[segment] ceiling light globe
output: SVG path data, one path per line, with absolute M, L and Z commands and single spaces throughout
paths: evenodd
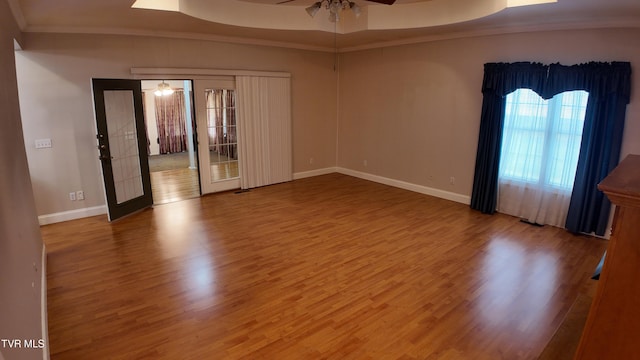
M 342 6 L 339 0 L 333 0 L 329 6 L 329 10 L 332 14 L 336 14 L 341 10 Z
M 313 18 L 321 8 L 321 2 L 317 2 L 310 6 L 305 9 L 308 14 Z

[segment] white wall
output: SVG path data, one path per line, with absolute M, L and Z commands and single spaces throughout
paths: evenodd
M 44 150 L 27 149 L 30 170 L 33 178 L 38 215 L 53 214 L 102 206 L 105 202 L 95 137 L 95 124 L 92 101 L 91 77 L 114 78 L 131 78 L 130 69 L 134 67 L 234 69 L 290 72 L 292 77 L 293 161 L 294 173 L 336 166 L 336 91 L 337 74 L 333 72 L 333 54 L 289 49 L 219 43 L 206 41 L 119 36 L 43 34 L 27 33 L 25 50 L 18 55 L 17 64 L 21 105 L 24 127 L 24 139 L 28 144 L 39 138 L 52 138 L 53 148 Z M 84 189 L 85 201 L 69 201 L 68 192 Z
M 158 155 L 159 151 L 157 123 L 155 111 L 155 96 L 153 90 L 143 90 L 145 95 L 144 100 L 145 122 L 147 129 L 147 135 L 150 142 L 150 155 Z
M 42 252 L 43 246 L 38 225 L 22 133 L 14 55 L 14 37 L 21 41 L 21 35 L 6 1 L 0 1 L 0 85 L 0 151 L 0 339 L 45 339 L 42 331 L 41 298 Z M 43 359 L 42 349 L 8 349 L 0 344 L 1 358 L 9 360 L 32 359 Z
M 632 87 L 640 85 L 640 29 L 626 29 L 610 30 L 593 30 L 542 32 L 466 38 L 346 53 L 340 57 L 340 89 L 338 131 L 338 163 L 339 167 L 462 195 L 467 200 L 471 196 L 482 101 L 481 87 L 483 78 L 483 65 L 488 62 L 536 61 L 548 64 L 558 62 L 568 65 L 592 61 L 631 61 L 633 73 Z M 622 151 L 624 156 L 629 153 L 640 153 L 640 92 L 634 90 L 628 110 Z M 450 177 L 455 177 L 455 183 L 450 185 Z

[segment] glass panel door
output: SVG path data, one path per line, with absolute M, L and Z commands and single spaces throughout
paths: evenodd
M 231 78 L 223 80 L 194 80 L 194 89 L 198 129 L 206 129 L 206 131 L 198 131 L 198 145 L 202 193 L 208 193 L 240 188 L 238 149 L 235 100 L 235 81 Z
M 105 90 L 104 96 L 105 111 L 113 177 L 115 187 L 116 203 L 121 204 L 144 194 L 140 166 L 133 97 L 133 91 L 127 90 Z
M 106 195 L 109 219 L 114 220 L 148 207 L 153 204 L 147 154 L 147 140 L 144 122 L 141 85 L 140 81 L 134 80 L 104 79 L 92 79 L 93 87 L 99 157 L 101 163 Z

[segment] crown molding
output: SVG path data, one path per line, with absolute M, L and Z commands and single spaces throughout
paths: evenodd
M 621 29 L 625 28 L 636 29 L 640 28 L 640 20 L 631 20 L 627 21 L 603 21 L 591 22 L 569 23 L 543 24 L 538 24 L 515 26 L 510 26 L 454 32 L 395 40 L 348 47 L 338 49 L 339 53 L 344 53 L 381 48 L 448 40 L 489 36 L 504 35 L 522 33 L 529 33 L 553 31 L 584 30 L 595 29 Z
M 177 76 L 203 76 L 207 77 L 214 76 L 256 76 L 269 77 L 290 78 L 291 74 L 287 72 L 261 71 L 251 70 L 221 69 L 186 68 L 158 68 L 136 67 L 131 67 L 131 74 L 135 77 L 144 76 L 157 76 L 161 79 L 174 75 Z
M 62 27 L 40 26 L 28 26 L 22 31 L 28 33 L 48 33 L 71 34 L 117 35 L 121 35 L 147 37 L 153 37 L 177 39 L 196 40 L 249 45 L 286 48 L 290 49 L 314 51 L 325 52 L 334 52 L 335 48 L 280 41 L 276 41 L 250 38 L 226 36 L 198 33 L 189 33 L 165 31 L 158 31 L 122 28 L 105 28 L 83 27 Z
M 196 40 L 262 46 L 333 53 L 334 52 L 344 53 L 381 48 L 466 38 L 524 33 L 555 31 L 599 29 L 615 29 L 626 28 L 635 29 L 640 28 L 640 20 L 634 19 L 624 20 L 602 20 L 583 22 L 570 22 L 505 26 L 422 36 L 396 40 L 376 42 L 368 44 L 337 48 L 311 45 L 289 42 L 217 35 L 211 34 L 144 30 L 124 28 L 65 27 L 48 27 L 28 26 L 22 31 L 28 33 L 94 34 L 99 35 L 117 35 L 179 39 Z M 10 2 L 18 0 L 7 0 Z

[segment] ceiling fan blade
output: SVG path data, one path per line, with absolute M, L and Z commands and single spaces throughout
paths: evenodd
M 275 4 L 283 4 L 295 1 L 296 0 L 286 0 L 278 2 Z
M 390 5 L 394 4 L 396 0 L 366 0 L 368 1 L 376 3 L 384 4 L 386 5 Z

